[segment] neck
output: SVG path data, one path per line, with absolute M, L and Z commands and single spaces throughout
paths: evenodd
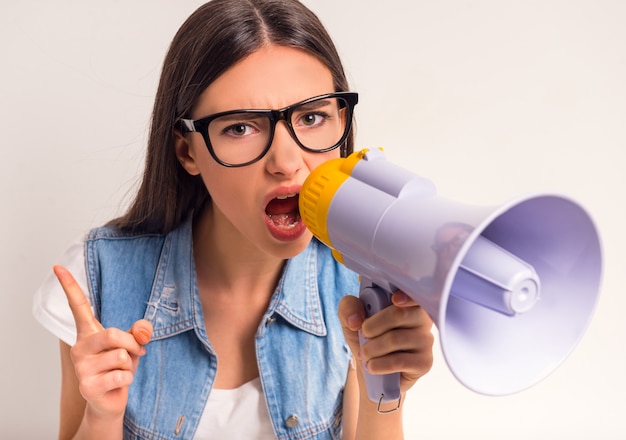
M 193 236 L 194 248 L 194 255 L 199 286 L 211 287 L 200 291 L 213 295 L 227 294 L 232 300 L 236 296 L 241 295 L 249 299 L 256 297 L 265 301 L 269 300 L 281 275 L 285 260 L 270 256 L 251 244 L 228 223 L 216 221 L 213 209 L 209 206 L 200 213 L 194 224 Z

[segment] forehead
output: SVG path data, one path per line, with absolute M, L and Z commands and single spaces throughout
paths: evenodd
M 335 91 L 331 72 L 318 58 L 300 49 L 282 46 L 270 45 L 261 48 L 228 69 L 213 82 L 202 94 L 193 112 L 193 117 L 197 118 L 214 113 L 237 109 L 277 109 L 311 97 Z

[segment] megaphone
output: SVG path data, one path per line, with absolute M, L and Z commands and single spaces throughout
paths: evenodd
M 478 393 L 492 396 L 513 394 L 537 383 L 558 367 L 580 340 L 590 320 L 598 298 L 602 262 L 599 236 L 591 218 L 583 208 L 571 199 L 555 194 L 540 194 L 518 198 L 498 207 L 477 207 L 439 197 L 432 182 L 386 160 L 381 150 L 360 150 L 345 158 L 331 160 L 314 169 L 303 185 L 299 199 L 300 214 L 305 224 L 317 238 L 331 248 L 336 259 L 360 275 L 361 283 L 360 295 L 369 316 L 389 305 L 391 292 L 400 289 L 416 301 L 429 315 L 438 329 L 442 351 L 451 373 L 466 387 Z M 400 400 L 399 374 L 374 376 L 365 372 L 369 399 L 377 403 Z

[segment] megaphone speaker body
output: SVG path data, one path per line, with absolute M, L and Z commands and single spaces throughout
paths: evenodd
M 586 330 L 597 302 L 601 273 L 601 251 L 598 233 L 588 213 L 572 199 L 554 194 L 539 194 L 522 197 L 497 207 L 477 207 L 438 197 L 433 183 L 389 162 L 379 150 L 361 150 L 344 159 L 331 160 L 313 171 L 303 186 L 300 196 L 300 212 L 305 223 L 319 239 L 332 248 L 335 257 L 373 286 L 387 292 L 402 290 L 423 307 L 437 326 L 442 350 L 449 368 L 458 380 L 471 390 L 488 395 L 507 395 L 528 388 L 547 376 L 569 355 Z M 399 391 L 389 392 L 388 378 L 385 386 L 370 393 L 370 398 L 375 401 L 396 399 Z M 374 389 L 383 379 L 369 378 Z

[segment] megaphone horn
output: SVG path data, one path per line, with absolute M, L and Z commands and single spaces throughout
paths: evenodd
M 515 393 L 536 384 L 559 366 L 580 340 L 592 316 L 598 296 L 601 273 L 601 251 L 598 233 L 589 215 L 579 204 L 561 195 L 543 194 L 521 197 L 498 207 L 476 207 L 439 197 L 432 182 L 387 161 L 380 150 L 361 150 L 345 158 L 330 160 L 314 170 L 304 183 L 300 195 L 300 212 L 304 222 L 317 238 L 333 249 L 334 257 L 360 275 L 362 280 L 360 296 L 372 314 L 388 305 L 390 293 L 400 288 L 422 306 L 437 326 L 443 354 L 452 373 L 463 385 L 476 392 L 488 395 L 505 395 Z M 399 400 L 399 375 L 375 376 L 366 374 L 368 395 L 375 403 Z

